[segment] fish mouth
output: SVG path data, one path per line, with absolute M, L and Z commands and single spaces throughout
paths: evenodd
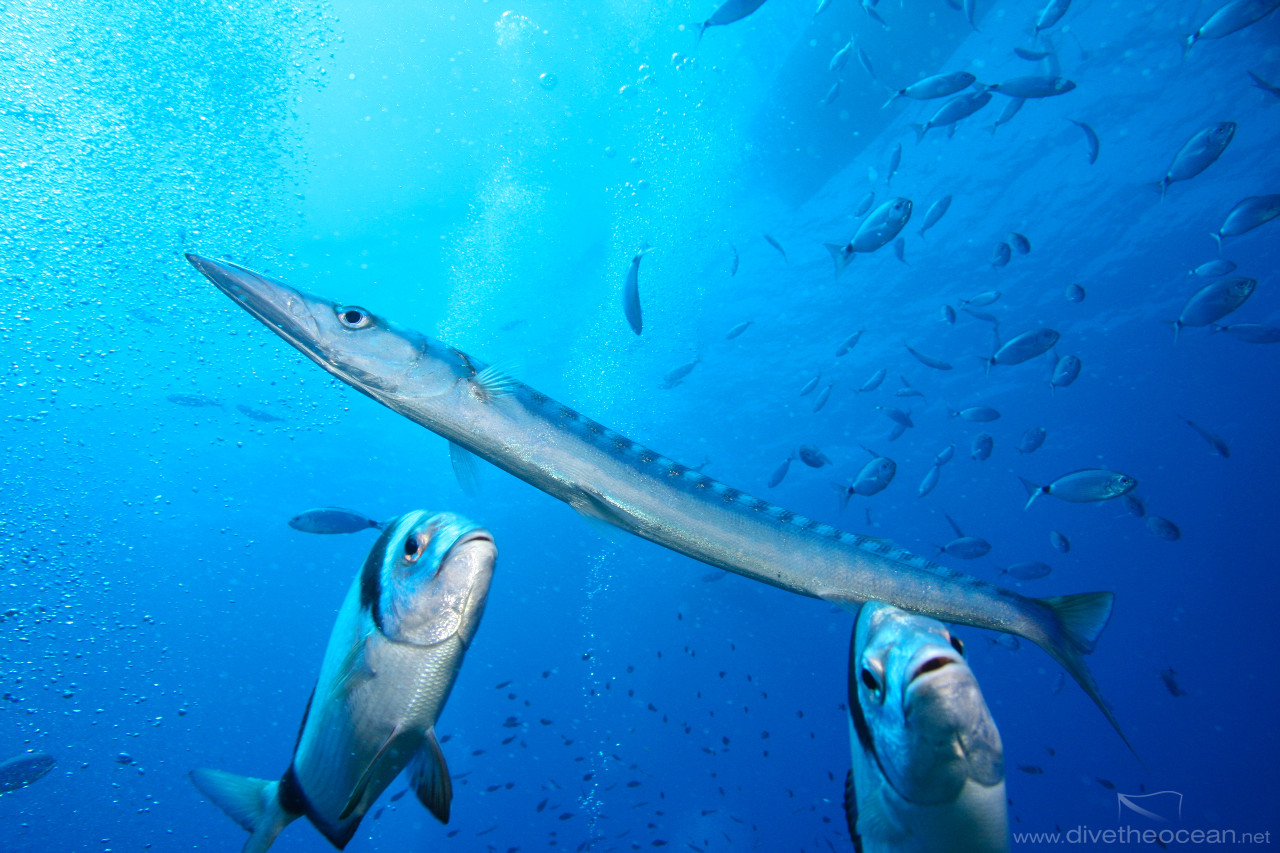
M 228 261 L 218 261 L 191 253 L 185 253 L 186 259 L 221 291 L 249 313 L 293 346 L 314 359 L 318 357 L 316 343 L 320 336 L 313 309 L 316 299 L 283 283 Z
M 915 653 L 906 671 L 908 675 L 903 687 L 904 709 L 909 717 L 913 706 L 928 693 L 939 689 L 946 690 L 945 682 L 964 677 L 967 666 L 962 656 L 949 646 L 931 644 Z

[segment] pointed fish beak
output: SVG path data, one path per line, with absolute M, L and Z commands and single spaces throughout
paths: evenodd
M 214 260 L 187 252 L 186 259 L 220 290 L 248 312 L 297 348 L 314 357 L 315 343 L 320 336 L 314 315 L 314 308 L 319 304 L 319 300 L 280 282 L 230 262 Z

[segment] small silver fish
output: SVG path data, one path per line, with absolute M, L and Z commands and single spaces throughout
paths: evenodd
M 905 258 L 905 238 L 900 236 L 894 241 L 893 246 L 894 254 L 899 261 L 907 265 L 911 265 Z
M 697 356 L 691 361 L 675 368 L 664 375 L 663 381 L 659 387 L 666 390 L 669 390 L 681 384 L 686 377 L 692 372 L 701 361 L 701 357 Z
M 997 84 L 989 85 L 988 89 L 1010 97 L 1023 99 L 1052 97 L 1068 93 L 1076 88 L 1076 83 L 1063 77 L 1051 76 L 1031 75 L 1012 78 Z
M 988 374 L 994 365 L 1013 365 L 1020 364 L 1046 353 L 1058 342 L 1060 335 L 1056 330 L 1045 328 L 1038 328 L 1019 334 L 1001 346 L 991 358 L 985 360 Z
M 1280 98 L 1280 85 L 1270 83 L 1254 72 L 1250 70 L 1248 73 L 1253 82 L 1256 87 L 1277 97 Z
M 833 260 L 837 277 L 857 254 L 874 252 L 894 239 L 910 220 L 913 205 L 910 199 L 898 197 L 885 201 L 864 220 L 848 243 L 843 245 L 830 243 L 824 244 Z
M 1181 536 L 1181 532 L 1179 527 L 1171 521 L 1162 517 L 1152 515 L 1147 517 L 1146 521 L 1146 525 L 1149 532 L 1158 537 L 1167 541 L 1177 541 Z
M 1219 159 L 1233 138 L 1237 127 L 1235 122 L 1220 122 L 1198 132 L 1185 143 L 1175 155 L 1163 178 L 1155 185 L 1160 191 L 1162 200 L 1171 183 L 1188 180 L 1198 175 Z
M 1187 274 L 1207 278 L 1217 278 L 1225 276 L 1234 271 L 1237 267 L 1236 263 L 1227 259 L 1219 258 L 1208 261 L 1189 270 Z
M 924 355 L 908 345 L 906 348 L 916 359 L 926 366 L 937 370 L 946 371 L 952 370 L 953 366 L 949 363 L 929 356 Z
M 836 357 L 840 357 L 846 355 L 856 347 L 865 330 L 859 330 L 847 338 L 840 346 L 835 353 Z
M 821 372 L 808 380 L 802 387 L 799 393 L 800 396 L 806 396 L 815 390 L 820 382 L 821 378 Z
M 954 325 L 956 321 L 957 317 L 956 311 L 952 306 L 944 304 L 942 307 L 942 316 L 944 321 L 950 325 Z
M 953 459 L 955 451 L 955 445 L 952 444 L 940 451 L 936 457 L 934 464 L 939 467 L 947 463 Z
M 1052 391 L 1059 387 L 1068 387 L 1076 381 L 1082 369 L 1082 362 L 1077 356 L 1069 355 L 1060 358 L 1055 365 L 1049 384 Z
M 858 390 L 859 393 L 867 392 L 871 392 L 877 389 L 882 383 L 887 375 L 887 368 L 881 368 L 874 373 Z
M 638 271 L 643 254 L 650 248 L 647 243 L 633 256 L 624 284 L 624 314 L 631 328 L 636 335 L 640 335 L 643 328 L 641 306 L 638 288 Z
M 1036 580 L 1046 577 L 1052 573 L 1052 567 L 1042 562 L 1036 561 L 1029 561 L 1011 565 L 1007 568 L 1000 570 L 1000 574 L 1008 574 L 1021 580 Z
M 977 112 L 991 100 L 991 92 L 984 90 L 975 90 L 962 93 L 943 104 L 925 124 L 910 124 L 917 134 L 917 142 L 922 142 L 928 131 L 937 127 L 951 126 Z
M 992 256 L 990 262 L 994 268 L 1001 268 L 1005 266 L 1010 262 L 1012 255 L 1012 247 L 1007 243 L 1002 241 L 997 243 L 993 249 Z
M 962 305 L 969 307 L 983 307 L 988 306 L 998 301 L 1002 295 L 1001 291 L 996 290 L 980 293 L 971 298 L 961 300 Z
M 1231 455 L 1229 447 L 1223 439 L 1195 422 L 1180 415 L 1178 417 L 1182 420 L 1203 438 L 1207 442 L 1213 447 L 1215 453 L 1222 458 L 1230 458 Z
M 798 456 L 800 460 L 810 467 L 816 468 L 820 468 L 826 465 L 832 464 L 830 459 L 818 448 L 810 445 L 801 445 L 798 450 Z
M 914 425 L 909 413 L 896 408 L 880 406 L 874 407 L 884 414 L 891 420 L 907 428 L 912 428 Z
M 919 390 L 912 386 L 908 381 L 905 376 L 899 376 L 903 387 L 898 389 L 895 393 L 895 396 L 904 398 L 911 397 L 917 397 L 924 399 L 925 395 Z
M 1089 160 L 1090 165 L 1095 164 L 1098 158 L 1100 149 L 1100 141 L 1098 135 L 1088 124 L 1072 119 L 1066 119 L 1081 129 L 1085 136 L 1088 148 Z
M 1070 302 L 1077 304 L 1084 301 L 1086 297 L 1086 292 L 1084 287 L 1076 282 L 1068 286 L 1065 293 L 1066 299 Z
M 965 535 L 959 526 L 949 515 L 944 515 L 956 534 L 956 538 L 944 545 L 936 546 L 940 553 L 944 552 L 960 559 L 977 559 L 989 553 L 992 546 L 985 539 Z
M 906 97 L 917 100 L 928 100 L 955 94 L 971 86 L 977 80 L 972 73 L 961 71 L 956 71 L 930 76 L 906 87 L 896 90 L 882 108 L 887 107 L 901 97 Z
M 291 518 L 287 523 L 291 528 L 303 532 L 315 534 L 347 534 L 372 529 L 381 530 L 385 528 L 385 523 L 376 521 L 356 511 L 335 507 L 322 507 L 305 511 Z
M 1009 241 L 1015 250 L 1020 254 L 1029 254 L 1031 251 L 1031 245 L 1029 239 L 1024 235 L 1018 232 L 1011 232 Z
M 730 244 L 733 259 L 732 260 L 730 274 L 732 278 L 738 272 L 740 259 L 738 251 L 735 245 Z
M 1071 552 L 1071 543 L 1068 537 L 1064 534 L 1056 530 L 1050 530 L 1050 543 L 1053 548 L 1060 553 L 1065 554 Z
M 993 437 L 985 433 L 981 433 L 973 439 L 971 447 L 971 458 L 976 461 L 984 461 L 990 457 L 993 451 L 994 443 Z
M 891 152 L 888 170 L 886 177 L 886 186 L 890 185 L 893 177 L 897 172 L 901 164 L 903 150 L 901 143 L 895 143 Z
M 727 0 L 706 20 L 698 25 L 697 42 L 699 43 L 706 29 L 715 26 L 723 26 L 740 20 L 750 15 L 762 6 L 765 0 Z
M 752 325 L 753 321 L 748 320 L 734 326 L 726 335 L 726 340 L 731 340 L 736 338 L 742 334 Z
M 918 233 L 923 237 L 926 231 L 935 225 L 948 212 L 952 199 L 952 195 L 946 195 L 933 203 L 926 212 L 923 225 Z
M 1180 330 L 1185 327 L 1201 327 L 1213 325 L 1242 306 L 1255 292 L 1258 282 L 1253 278 L 1233 277 L 1216 280 L 1206 285 L 1190 297 L 1178 318 L 1171 322 L 1175 331 L 1175 344 L 1178 339 Z
M 1258 344 L 1280 343 L 1280 327 L 1271 325 L 1247 323 L 1237 323 L 1239 324 L 1221 325 L 1214 324 L 1210 330 L 1214 332 L 1225 332 L 1232 337 L 1242 342 Z
M 866 214 L 874 202 L 875 198 L 875 191 L 868 191 L 861 199 L 854 210 L 854 216 L 861 217 Z
M 1016 449 L 1021 454 L 1028 454 L 1033 453 L 1043 445 L 1047 437 L 1047 431 L 1042 427 L 1031 427 L 1025 431 Z
M 827 384 L 818 394 L 815 400 L 812 411 L 817 413 L 825 406 L 829 399 L 833 388 L 833 384 Z
M 999 127 L 1011 121 L 1020 111 L 1026 102 L 1026 98 L 1011 98 L 1007 102 L 994 123 L 988 128 L 993 137 Z
M 830 88 L 820 102 L 822 106 L 828 106 L 835 102 L 839 96 L 841 88 L 841 83 L 837 80 Z
M 1020 47 L 1014 47 L 1014 54 L 1020 58 L 1032 62 L 1037 62 L 1046 59 L 1050 54 L 1051 50 L 1039 50 Z
M 854 44 L 852 39 L 835 53 L 829 63 L 829 70 L 833 72 L 839 72 L 844 68 L 853 52 Z
M 1168 668 L 1160 672 L 1162 681 L 1171 695 L 1175 697 L 1181 697 L 1189 695 L 1186 691 L 1181 688 L 1176 679 L 1177 673 L 1172 668 Z
M 1242 235 L 1280 216 L 1280 193 L 1265 196 L 1247 197 L 1236 204 L 1228 214 L 1220 228 L 1211 234 L 1221 250 L 1222 238 Z
M 0 795 L 15 791 L 33 784 L 50 772 L 55 765 L 55 759 L 44 753 L 36 752 L 18 755 L 0 763 Z
M 769 234 L 765 233 L 763 236 L 768 243 L 781 254 L 785 262 L 789 262 L 786 251 L 780 243 L 773 237 Z
M 929 469 L 918 488 L 918 497 L 922 498 L 930 493 L 938 484 L 940 476 L 940 466 L 934 463 Z
M 952 417 L 958 417 L 971 422 L 980 423 L 991 422 L 1000 419 L 1001 415 L 999 411 L 993 408 L 984 406 L 966 407 L 961 410 L 949 410 Z
M 771 475 L 767 484 L 769 488 L 774 488 L 782 482 L 788 473 L 790 463 L 794 457 L 788 456 Z
M 1137 495 L 1131 493 L 1122 497 L 1123 504 L 1130 514 L 1140 518 L 1145 516 L 1146 512 L 1145 506 L 1143 502 Z
M 1079 503 L 1097 502 L 1118 498 L 1136 488 L 1137 482 L 1132 476 L 1104 469 L 1082 469 L 1062 476 L 1046 485 L 1038 485 L 1026 478 L 1018 477 L 1029 495 L 1024 509 L 1028 509 L 1041 495 L 1049 495 L 1068 502 Z
M 988 312 L 979 311 L 965 306 L 962 310 L 970 316 L 981 321 L 989 323 L 996 327 L 998 333 L 999 318 Z
M 1006 853 L 1010 850 L 1002 743 L 978 684 L 963 655 L 964 646 L 941 622 L 873 601 L 861 607 L 849 646 L 848 701 L 853 766 L 846 779 L 845 810 L 854 849 L 871 853 L 943 853 Z
M 1186 38 L 1183 45 L 1183 54 L 1184 58 L 1196 42 L 1203 38 L 1215 39 L 1224 37 L 1240 30 L 1265 17 L 1280 6 L 1276 0 L 1231 0 L 1220 7 L 1195 31 Z

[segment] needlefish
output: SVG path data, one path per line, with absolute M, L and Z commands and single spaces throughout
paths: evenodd
M 1015 634 L 1038 644 L 1070 673 L 1124 737 L 1085 661 L 1111 616 L 1114 594 L 1106 591 L 1035 599 L 936 564 L 882 540 L 846 532 L 730 487 L 639 444 L 459 350 L 358 307 L 315 296 L 235 264 L 188 254 L 187 259 L 228 297 L 326 371 L 384 405 L 449 440 L 454 456 L 477 455 L 589 516 L 707 564 L 794 593 L 827 601 L 853 612 L 864 601 L 877 600 L 938 619 Z

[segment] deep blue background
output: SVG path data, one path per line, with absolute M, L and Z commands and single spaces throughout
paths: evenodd
M 850 614 L 729 576 L 619 533 L 604 539 L 566 507 L 491 468 L 474 500 L 453 484 L 444 442 L 328 378 L 207 285 L 181 258 L 183 249 L 236 258 L 331 298 L 362 304 L 512 370 L 524 381 L 655 449 L 756 494 L 799 443 L 822 446 L 835 470 L 796 465 L 770 497 L 789 508 L 928 553 L 951 535 L 943 513 L 994 544 L 990 557 L 955 566 L 994 579 L 999 565 L 1040 558 L 1055 568 L 1029 595 L 1115 589 L 1117 610 L 1090 664 L 1146 766 L 1129 753 L 1087 698 L 1038 649 L 997 647 L 983 631 L 959 629 L 1005 741 L 1015 830 L 1117 826 L 1114 791 L 1182 791 L 1184 827 L 1276 831 L 1275 542 L 1279 349 L 1166 326 L 1198 285 L 1185 270 L 1217 255 L 1210 233 L 1242 196 L 1280 192 L 1280 102 L 1250 84 L 1246 69 L 1280 82 L 1280 16 L 1180 57 L 1179 40 L 1212 13 L 1212 3 L 1076 3 L 1052 36 L 1076 92 L 1027 106 L 992 136 L 1002 95 L 948 140 L 937 130 L 918 146 L 909 128 L 937 105 L 893 105 L 853 59 L 834 105 L 818 104 L 835 79 L 826 63 L 852 32 L 889 83 L 965 67 L 989 83 L 1036 69 L 1010 52 L 1027 42 L 1039 2 L 979 3 L 979 34 L 943 2 L 880 3 L 888 33 L 844 0 L 812 21 L 812 0 L 773 0 L 746 21 L 693 38 L 711 3 L 569 3 L 339 3 L 281 11 L 210 3 L 9 4 L 0 27 L 0 268 L 7 298 L 0 320 L 1 512 L 0 759 L 34 748 L 58 758 L 48 778 L 0 800 L 0 851 L 237 849 L 244 836 L 184 778 L 197 765 L 271 778 L 283 771 L 337 606 L 373 538 L 297 534 L 284 521 L 310 505 L 346 504 L 383 518 L 417 507 L 463 511 L 493 530 L 502 554 L 484 622 L 439 727 L 456 784 L 452 824 L 441 828 L 408 796 L 365 824 L 349 849 L 484 850 L 644 848 L 850 850 L 840 801 L 849 753 L 843 703 Z M 1051 394 L 1049 358 L 982 374 L 990 327 L 963 315 L 953 328 L 940 321 L 941 306 L 992 288 L 1005 334 L 1050 324 L 1085 365 L 1076 385 Z M 883 178 L 894 142 L 906 150 L 891 192 L 916 201 L 903 265 L 887 250 L 860 258 L 836 281 L 822 243 L 849 239 L 856 201 Z M 1131 473 L 1148 508 L 1182 526 L 1180 542 L 1160 541 L 1120 506 L 1041 502 L 1026 512 L 1016 474 L 1039 481 L 1092 465 Z M 1259 291 L 1233 320 L 1280 324 L 1280 223 L 1225 243 Z M 1219 163 L 1160 198 L 1148 189 L 1190 135 L 1223 119 L 1240 126 Z M 839 515 L 831 480 L 848 482 L 866 459 L 859 442 L 898 460 L 898 480 Z M 630 254 L 643 242 L 644 336 L 627 329 L 619 299 Z M 989 252 L 1011 229 L 1027 234 L 1034 250 L 993 271 Z M 892 445 L 877 406 L 907 403 L 918 426 Z M 953 441 L 959 450 L 933 495 L 915 496 L 934 454 Z M 947 417 L 947 406 L 997 406 L 1003 419 L 978 426 Z M 330 849 L 303 823 L 278 839 L 279 851 Z M 820 414 L 797 392 L 818 371 L 835 388 Z M 922 240 L 916 233 L 930 202 L 950 192 L 952 211 Z M 1224 436 L 1233 456 L 1218 459 L 1179 413 Z M 1013 448 L 1028 425 L 1048 428 L 1045 448 L 1024 459 Z M 658 389 L 662 375 L 699 354 L 704 360 L 677 389 Z M 1103 141 L 1096 166 L 1068 117 L 1091 123 Z M 991 460 L 971 462 L 967 445 L 980 430 L 996 436 Z M 945 375 L 914 362 L 904 342 L 957 365 Z M 926 393 L 928 403 L 894 398 L 901 374 Z M 224 407 L 177 407 L 170 394 L 204 394 Z M 880 366 L 890 377 L 873 395 L 854 392 Z M 1170 666 L 1189 695 L 1173 698 L 1158 673 Z M 1069 556 L 1049 549 L 1051 528 L 1072 537 Z M 851 356 L 832 354 L 858 328 L 868 330 Z M 241 403 L 284 419 L 258 423 L 235 410 Z M 1087 287 L 1083 304 L 1064 299 L 1070 282 Z M 790 264 L 763 240 L 766 231 L 787 247 Z

